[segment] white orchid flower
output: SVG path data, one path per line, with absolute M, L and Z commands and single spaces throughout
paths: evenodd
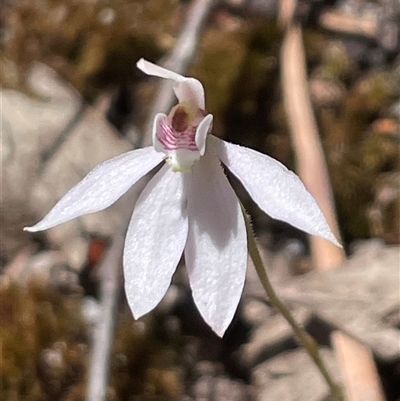
M 184 254 L 194 301 L 204 319 L 218 335 L 222 336 L 229 325 L 237 308 L 244 284 L 247 261 L 247 244 L 245 222 L 239 202 L 221 167 L 221 162 L 240 180 L 251 197 L 262 210 L 273 218 L 284 221 L 310 234 L 323 237 L 340 246 L 315 201 L 297 176 L 276 160 L 250 149 L 228 143 L 209 134 L 213 117 L 205 111 L 205 100 L 203 85 L 195 78 L 188 78 L 141 59 L 136 65 L 146 74 L 172 80 L 174 91 L 179 102 L 168 115 L 160 113 L 155 116 L 153 130 L 153 146 L 128 152 L 100 164 L 66 194 L 40 222 L 25 230 L 34 232 L 50 228 L 79 216 L 105 209 L 117 200 L 143 176 L 163 162 L 163 165 L 146 186 L 137 201 L 126 236 L 123 260 L 126 296 L 134 317 L 139 318 L 153 309 L 165 295 L 182 254 Z

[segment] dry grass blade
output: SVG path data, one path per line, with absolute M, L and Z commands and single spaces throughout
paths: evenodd
M 109 372 L 110 361 L 109 360 L 113 342 L 114 332 L 116 321 L 116 313 L 121 280 L 122 254 L 124 243 L 125 233 L 127 226 L 123 230 L 115 235 L 111 244 L 101 264 L 100 268 L 102 273 L 101 294 L 102 317 L 99 321 L 93 333 L 93 339 L 92 354 L 90 364 L 87 397 L 87 401 L 100 401 L 106 399 L 107 387 Z
M 343 33 L 353 35 L 361 35 L 372 39 L 376 39 L 378 28 L 377 22 L 372 19 L 372 18 L 349 15 L 342 12 L 327 10 L 320 14 L 319 21 L 320 25 L 324 28 L 331 31 Z
M 291 132 L 298 163 L 298 173 L 307 187 L 316 199 L 338 239 L 339 233 L 328 174 L 309 95 L 307 82 L 305 54 L 302 41 L 302 31 L 300 25 L 292 21 L 293 11 L 295 7 L 295 0 L 288 0 L 289 6 L 283 7 L 281 19 L 287 27 L 286 33 L 281 51 L 282 79 L 285 107 Z M 384 401 L 384 398 L 378 375 L 375 368 L 371 352 L 368 348 L 353 340 L 339 330 L 331 336 L 341 366 L 344 380 L 346 400 L 351 401 Z M 332 269 L 342 264 L 345 258 L 343 250 L 338 248 L 324 240 L 319 238 L 311 238 L 312 255 L 315 267 L 322 269 Z
M 337 331 L 332 334 L 332 339 L 337 356 L 341 369 L 345 386 L 346 396 L 348 401 L 385 401 L 385 399 L 377 371 L 374 362 L 371 350 L 366 346 L 356 341 L 340 331 Z
M 291 21 L 295 3 L 291 0 L 282 2 L 281 20 L 287 27 L 281 51 L 281 74 L 284 103 L 297 161 L 297 171 L 300 177 L 319 205 L 336 237 L 340 240 L 340 235 L 335 210 L 329 177 L 312 108 L 307 81 L 305 54 L 302 39 L 302 31 L 300 25 Z M 319 269 L 330 269 L 339 266 L 345 259 L 344 251 L 326 240 L 318 237 L 310 238 L 314 266 Z

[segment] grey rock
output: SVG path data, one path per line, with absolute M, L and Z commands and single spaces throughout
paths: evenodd
M 246 321 L 248 323 L 254 327 L 257 327 L 265 323 L 272 313 L 271 308 L 264 302 L 260 300 L 254 299 L 249 298 L 245 303 L 244 301 L 241 312 L 242 316 Z
M 388 362 L 398 360 L 400 353 L 400 330 L 396 327 L 391 326 L 386 318 L 388 311 L 398 308 L 400 304 L 400 287 L 399 278 L 400 254 L 398 246 L 385 246 L 378 239 L 362 242 L 355 251 L 353 256 L 339 269 L 323 272 L 312 272 L 300 278 L 292 280 L 281 287 L 280 294 L 289 303 L 304 306 L 335 328 L 341 329 L 370 346 L 375 354 L 382 359 Z
M 198 364 L 197 369 L 197 373 L 200 375 L 190 390 L 191 396 L 186 399 L 189 401 L 252 401 L 254 398 L 251 390 L 249 386 L 237 380 L 231 379 L 225 376 L 218 375 L 217 370 L 214 364 L 207 361 L 203 361 Z
M 327 384 L 317 368 L 311 360 L 308 354 L 302 349 L 296 349 L 279 355 L 259 365 L 254 369 L 252 377 L 252 382 L 255 388 L 256 396 L 256 401 L 322 401 L 328 397 L 329 391 Z M 338 368 L 333 353 L 327 349 L 321 349 L 321 355 L 330 372 L 337 381 L 338 379 Z
M 280 314 L 276 314 L 265 321 L 263 325 L 255 329 L 251 336 L 250 341 L 241 348 L 241 356 L 248 366 L 253 366 L 295 345 L 296 344 L 292 329 L 288 322 Z M 305 326 L 310 317 L 311 313 L 305 308 L 298 308 L 291 312 L 294 318 L 298 324 Z
M 83 107 L 80 96 L 51 69 L 41 64 L 37 64 L 29 71 L 28 80 L 33 96 L 10 90 L 2 90 L 1 137 L 2 196 L 0 203 L 0 215 L 2 222 L 0 233 L 2 240 L 2 256 L 9 260 L 30 241 L 31 234 L 23 233 L 23 227 L 35 223 L 46 214 L 65 193 L 99 163 L 130 149 L 130 143 L 118 137 L 115 131 L 106 121 L 101 113 L 88 107 Z M 118 207 L 106 211 L 100 216 L 87 216 L 44 233 L 53 246 L 61 249 L 65 256 L 69 265 L 79 270 L 83 266 L 87 251 L 87 233 L 95 233 L 106 237 L 112 234 L 120 219 Z

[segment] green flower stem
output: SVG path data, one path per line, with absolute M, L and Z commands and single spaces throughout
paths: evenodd
M 319 353 L 319 347 L 317 343 L 294 319 L 289 310 L 277 295 L 268 277 L 259 252 L 256 243 L 249 216 L 242 205 L 242 209 L 245 219 L 247 232 L 248 246 L 249 252 L 254 264 L 261 283 L 267 294 L 272 304 L 275 306 L 290 325 L 299 341 L 316 365 L 326 381 L 330 389 L 331 395 L 339 401 L 345 401 L 345 399 L 341 388 L 332 378 L 328 370 Z

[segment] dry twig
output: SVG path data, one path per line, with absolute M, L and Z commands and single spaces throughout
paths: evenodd
M 293 13 L 295 6 L 295 0 L 287 0 L 290 4 L 283 12 L 282 22 L 286 23 L 287 29 L 281 53 L 282 77 L 282 85 L 286 111 L 298 162 L 298 172 L 306 186 L 316 199 L 335 234 L 340 239 L 328 174 L 309 95 L 306 72 L 305 54 L 302 41 L 302 33 L 300 25 L 292 20 Z M 374 366 L 370 350 L 338 331 L 333 334 L 332 338 L 344 376 L 345 391 L 349 401 L 384 401 L 377 373 Z M 311 240 L 312 255 L 315 267 L 322 269 L 332 269 L 342 264 L 345 258 L 343 250 L 320 238 L 314 237 Z M 363 34 L 369 36 L 373 35 L 373 26 L 363 26 Z
M 124 228 L 114 236 L 113 240 L 100 266 L 100 270 L 102 274 L 101 291 L 100 295 L 101 299 L 102 314 L 100 319 L 96 326 L 93 334 L 91 356 L 86 401 L 101 401 L 106 399 L 110 362 L 110 357 L 113 341 L 117 312 L 117 306 L 121 284 L 121 278 L 122 256 L 125 234 L 127 227 L 127 223 Z
M 385 399 L 377 371 L 374 362 L 371 350 L 366 346 L 348 336 L 342 332 L 337 331 L 332 334 L 332 339 L 341 370 L 345 386 L 346 395 L 348 401 L 385 401 Z
M 336 219 L 335 210 L 329 177 L 312 108 L 308 87 L 305 55 L 302 40 L 302 31 L 300 25 L 292 20 L 295 4 L 294 0 L 281 1 L 282 7 L 280 15 L 281 22 L 285 24 L 287 28 L 281 51 L 281 74 L 284 103 L 297 160 L 297 172 L 307 188 L 317 201 L 336 237 L 340 240 L 340 234 Z M 312 236 L 310 240 L 314 267 L 321 269 L 329 269 L 339 266 L 345 259 L 344 251 L 325 239 Z
M 377 22 L 370 18 L 357 16 L 334 10 L 327 10 L 322 12 L 319 18 L 319 24 L 325 29 L 346 34 L 364 36 L 371 39 L 376 39 L 377 36 L 378 26 Z

